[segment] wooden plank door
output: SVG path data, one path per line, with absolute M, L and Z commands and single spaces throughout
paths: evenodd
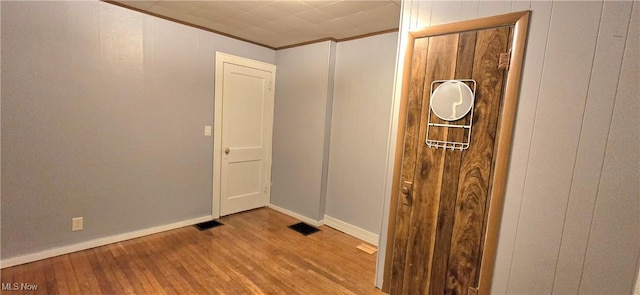
M 508 53 L 512 50 L 515 25 L 501 25 L 470 30 L 461 30 L 451 33 L 442 33 L 413 38 L 406 86 L 406 118 L 400 168 L 395 181 L 396 197 L 393 240 L 389 290 L 391 294 L 468 294 L 476 292 L 480 275 L 491 197 L 496 195 L 494 188 L 499 142 L 510 136 L 514 103 L 509 101 L 509 119 L 503 118 L 507 77 L 516 73 L 499 66 L 501 54 Z M 472 79 L 477 82 L 476 98 L 473 112 L 457 121 L 448 123 L 432 115 L 430 121 L 441 124 L 472 123 L 470 146 L 465 150 L 455 150 L 429 147 L 426 143 L 428 115 L 430 111 L 430 88 L 433 80 Z M 434 138 L 459 142 L 464 141 L 467 131 L 459 128 L 430 128 L 428 135 L 430 139 Z M 509 134 L 500 133 L 501 128 L 508 128 Z M 503 186 L 504 171 L 499 174 Z

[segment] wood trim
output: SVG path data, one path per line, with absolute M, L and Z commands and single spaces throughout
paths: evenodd
M 263 44 L 229 34 L 198 25 L 182 21 L 171 17 L 165 16 L 148 11 L 144 10 L 134 7 L 118 2 L 110 0 L 100 0 L 100 1 L 135 11 L 141 13 L 156 17 L 173 22 L 187 26 L 206 31 L 231 38 L 256 45 L 274 50 L 277 48 Z
M 521 16 L 515 21 L 514 36 L 512 43 L 512 56 L 506 83 L 505 88 L 505 96 L 499 132 L 494 174 L 487 221 L 485 241 L 479 280 L 478 284 L 479 294 L 490 294 L 496 256 L 498 237 L 501 222 L 509 160 L 510 159 L 513 128 L 520 87 L 522 66 L 523 62 L 530 15 L 530 11 L 518 13 Z
M 381 31 L 374 32 L 356 36 L 339 39 L 337 39 L 337 42 L 343 42 L 348 41 L 365 38 L 374 36 L 379 35 L 397 32 L 400 30 L 397 28 L 392 28 L 394 29 L 390 29 Z
M 392 29 L 375 32 L 365 34 L 346 38 L 338 39 L 331 37 L 324 38 L 300 43 L 279 47 L 276 48 L 276 50 L 280 50 L 303 46 L 323 42 L 328 41 L 332 41 L 337 43 L 342 42 L 354 40 L 364 38 L 390 33 L 398 32 L 400 30 L 397 28 Z
M 286 49 L 303 46 L 328 41 L 338 42 L 338 40 L 334 38 L 330 37 L 326 37 L 328 38 L 325 38 L 314 40 L 298 43 L 284 46 L 275 48 L 275 50 L 279 50 Z
M 112 0 L 101 0 L 99 1 L 114 5 L 159 18 L 180 24 L 224 36 L 238 40 L 274 50 L 279 50 L 291 48 L 313 44 L 328 41 L 341 42 L 364 38 L 394 32 L 399 32 L 398 28 L 369 33 L 361 35 L 339 39 L 332 37 L 328 37 L 284 46 L 274 47 L 264 44 L 256 42 L 243 38 L 219 31 L 198 25 L 179 20 L 174 18 L 162 15 L 134 7 Z
M 500 123 L 499 138 L 495 163 L 495 168 L 486 227 L 487 231 L 478 284 L 479 294 L 489 294 L 491 289 L 497 246 L 497 241 L 500 225 L 504 200 L 504 196 L 514 122 L 521 77 L 521 72 L 530 15 L 530 11 L 522 11 L 513 13 L 428 27 L 408 32 L 407 48 L 405 52 L 401 94 L 392 185 L 387 236 L 382 290 L 388 292 L 390 287 L 396 217 L 400 176 L 402 164 L 402 154 L 405 132 L 412 55 L 415 39 L 420 38 L 481 29 L 515 25 L 514 38 L 511 45 L 513 54 L 505 88 L 505 99 L 502 118 Z
M 398 200 L 398 194 L 400 186 L 400 176 L 402 165 L 402 161 L 407 113 L 407 105 L 409 89 L 411 68 L 411 63 L 415 39 L 414 35 L 408 33 L 408 39 L 404 57 L 404 63 L 401 96 L 398 119 L 398 124 L 396 142 L 396 149 L 394 159 L 394 163 L 393 178 L 391 190 L 391 199 L 389 211 L 389 221 L 388 226 L 385 256 L 385 260 L 382 290 L 388 293 L 390 288 L 392 265 L 392 260 L 394 245 L 393 241 L 395 234 L 397 206 Z
M 470 20 L 464 21 L 433 26 L 411 31 L 410 34 L 417 38 L 422 37 L 430 37 L 440 35 L 488 28 L 492 28 L 504 26 L 510 26 L 515 24 L 522 18 L 530 13 L 530 11 L 521 11 L 523 12 L 518 12 Z

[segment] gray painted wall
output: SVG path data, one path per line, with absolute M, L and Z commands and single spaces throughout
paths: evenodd
M 275 63 L 275 51 L 141 14 L 102 2 L 2 2 L 1 6 L 2 38 L 1 138 L 2 168 L 1 189 L 2 259 L 132 231 L 210 215 L 212 196 L 212 137 L 203 137 L 203 126 L 213 124 L 214 74 L 214 55 L 219 51 L 271 63 Z M 84 216 L 84 231 L 71 232 L 71 217 Z
M 640 60 L 639 21 L 640 6 L 638 2 L 624 1 L 555 1 L 405 1 L 403 5 L 401 31 L 415 28 L 530 9 L 532 12 L 519 101 L 492 292 L 498 294 L 630 294 L 634 285 L 640 252 L 638 236 L 640 229 L 640 141 L 638 88 Z M 397 75 L 394 102 L 398 101 L 402 76 Z M 377 285 L 381 284 L 383 256 L 379 256 Z M 386 241 L 387 223 L 383 227 L 381 241 Z M 387 179 L 386 194 L 390 194 L 391 179 Z M 388 220 L 388 199 L 383 220 Z M 403 51 L 407 40 L 402 37 L 400 46 Z M 389 164 L 387 173 L 391 176 L 393 163 Z M 382 245 L 378 253 L 384 253 L 387 245 Z M 395 142 L 390 142 L 391 151 L 395 150 Z M 394 117 L 393 126 L 397 126 L 398 117 Z M 394 103 L 394 115 L 399 105 Z
M 333 75 L 335 42 L 327 41 L 319 43 L 276 51 L 276 62 L 278 69 L 276 80 L 273 144 L 272 177 L 271 203 L 277 206 L 316 221 L 322 220 L 324 214 L 325 194 L 324 196 L 326 178 L 324 171 L 328 161 L 328 146 L 333 90 Z
M 370 232 L 379 235 L 382 218 L 382 209 L 384 198 L 384 184 L 390 112 L 392 99 L 398 33 L 392 33 L 338 43 L 336 51 L 336 64 L 329 167 L 329 176 L 326 215 L 332 217 Z

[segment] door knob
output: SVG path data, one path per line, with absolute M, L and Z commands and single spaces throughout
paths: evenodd
M 227 156 L 230 152 L 230 148 L 228 147 L 226 147 L 224 151 Z
M 412 182 L 406 181 L 405 180 L 404 185 L 401 189 L 401 193 L 402 193 L 404 197 L 403 201 L 403 204 L 408 205 L 412 205 L 413 200 L 412 193 Z

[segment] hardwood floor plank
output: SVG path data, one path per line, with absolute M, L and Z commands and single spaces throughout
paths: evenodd
M 53 270 L 53 276 L 55 280 L 58 284 L 58 289 L 60 293 L 67 294 L 71 294 L 70 282 L 75 282 L 75 277 L 65 276 L 66 272 L 64 268 L 63 263 L 64 257 L 59 256 L 52 259 L 51 262 Z
M 102 292 L 109 294 L 121 294 L 125 293 L 124 289 L 120 285 L 117 279 L 111 270 L 104 257 L 105 252 L 103 247 L 99 248 L 95 248 L 87 250 L 88 254 L 89 262 L 98 280 L 99 285 Z
M 79 283 L 75 275 L 71 261 L 68 255 L 64 255 L 66 256 L 61 256 L 62 263 L 62 268 L 59 273 L 66 278 L 70 294 L 77 294 L 81 293 Z M 72 275 L 66 275 L 68 274 L 74 274 Z
M 53 294 L 58 292 L 64 292 L 64 285 L 58 284 L 58 283 L 55 277 L 55 272 L 53 266 L 54 261 L 59 257 L 55 257 L 51 259 L 42 262 L 44 265 L 43 270 L 44 268 L 46 292 L 48 294 Z
M 88 258 L 88 251 L 81 251 L 69 255 L 74 270 L 74 274 L 76 277 L 79 283 L 80 290 L 82 294 L 100 294 L 101 292 L 100 286 L 97 278 L 94 273 Z
M 132 290 L 133 294 L 147 294 L 152 290 L 147 290 L 144 285 L 145 278 L 132 270 L 127 258 L 128 258 L 128 254 L 127 250 L 123 247 L 121 243 L 115 243 L 107 246 L 117 266 L 118 271 L 115 273 L 117 278 L 121 283 L 121 285 L 126 281 L 131 291 Z
M 321 231 L 309 236 L 304 236 L 287 228 L 298 220 L 267 208 L 226 216 L 220 220 L 226 225 L 201 232 L 190 226 L 145 237 L 69 254 L 2 270 L 2 283 L 17 281 L 40 285 L 37 292 L 12 292 L 9 294 L 385 294 L 373 286 L 376 257 L 355 249 L 362 241 L 330 228 L 321 226 Z

